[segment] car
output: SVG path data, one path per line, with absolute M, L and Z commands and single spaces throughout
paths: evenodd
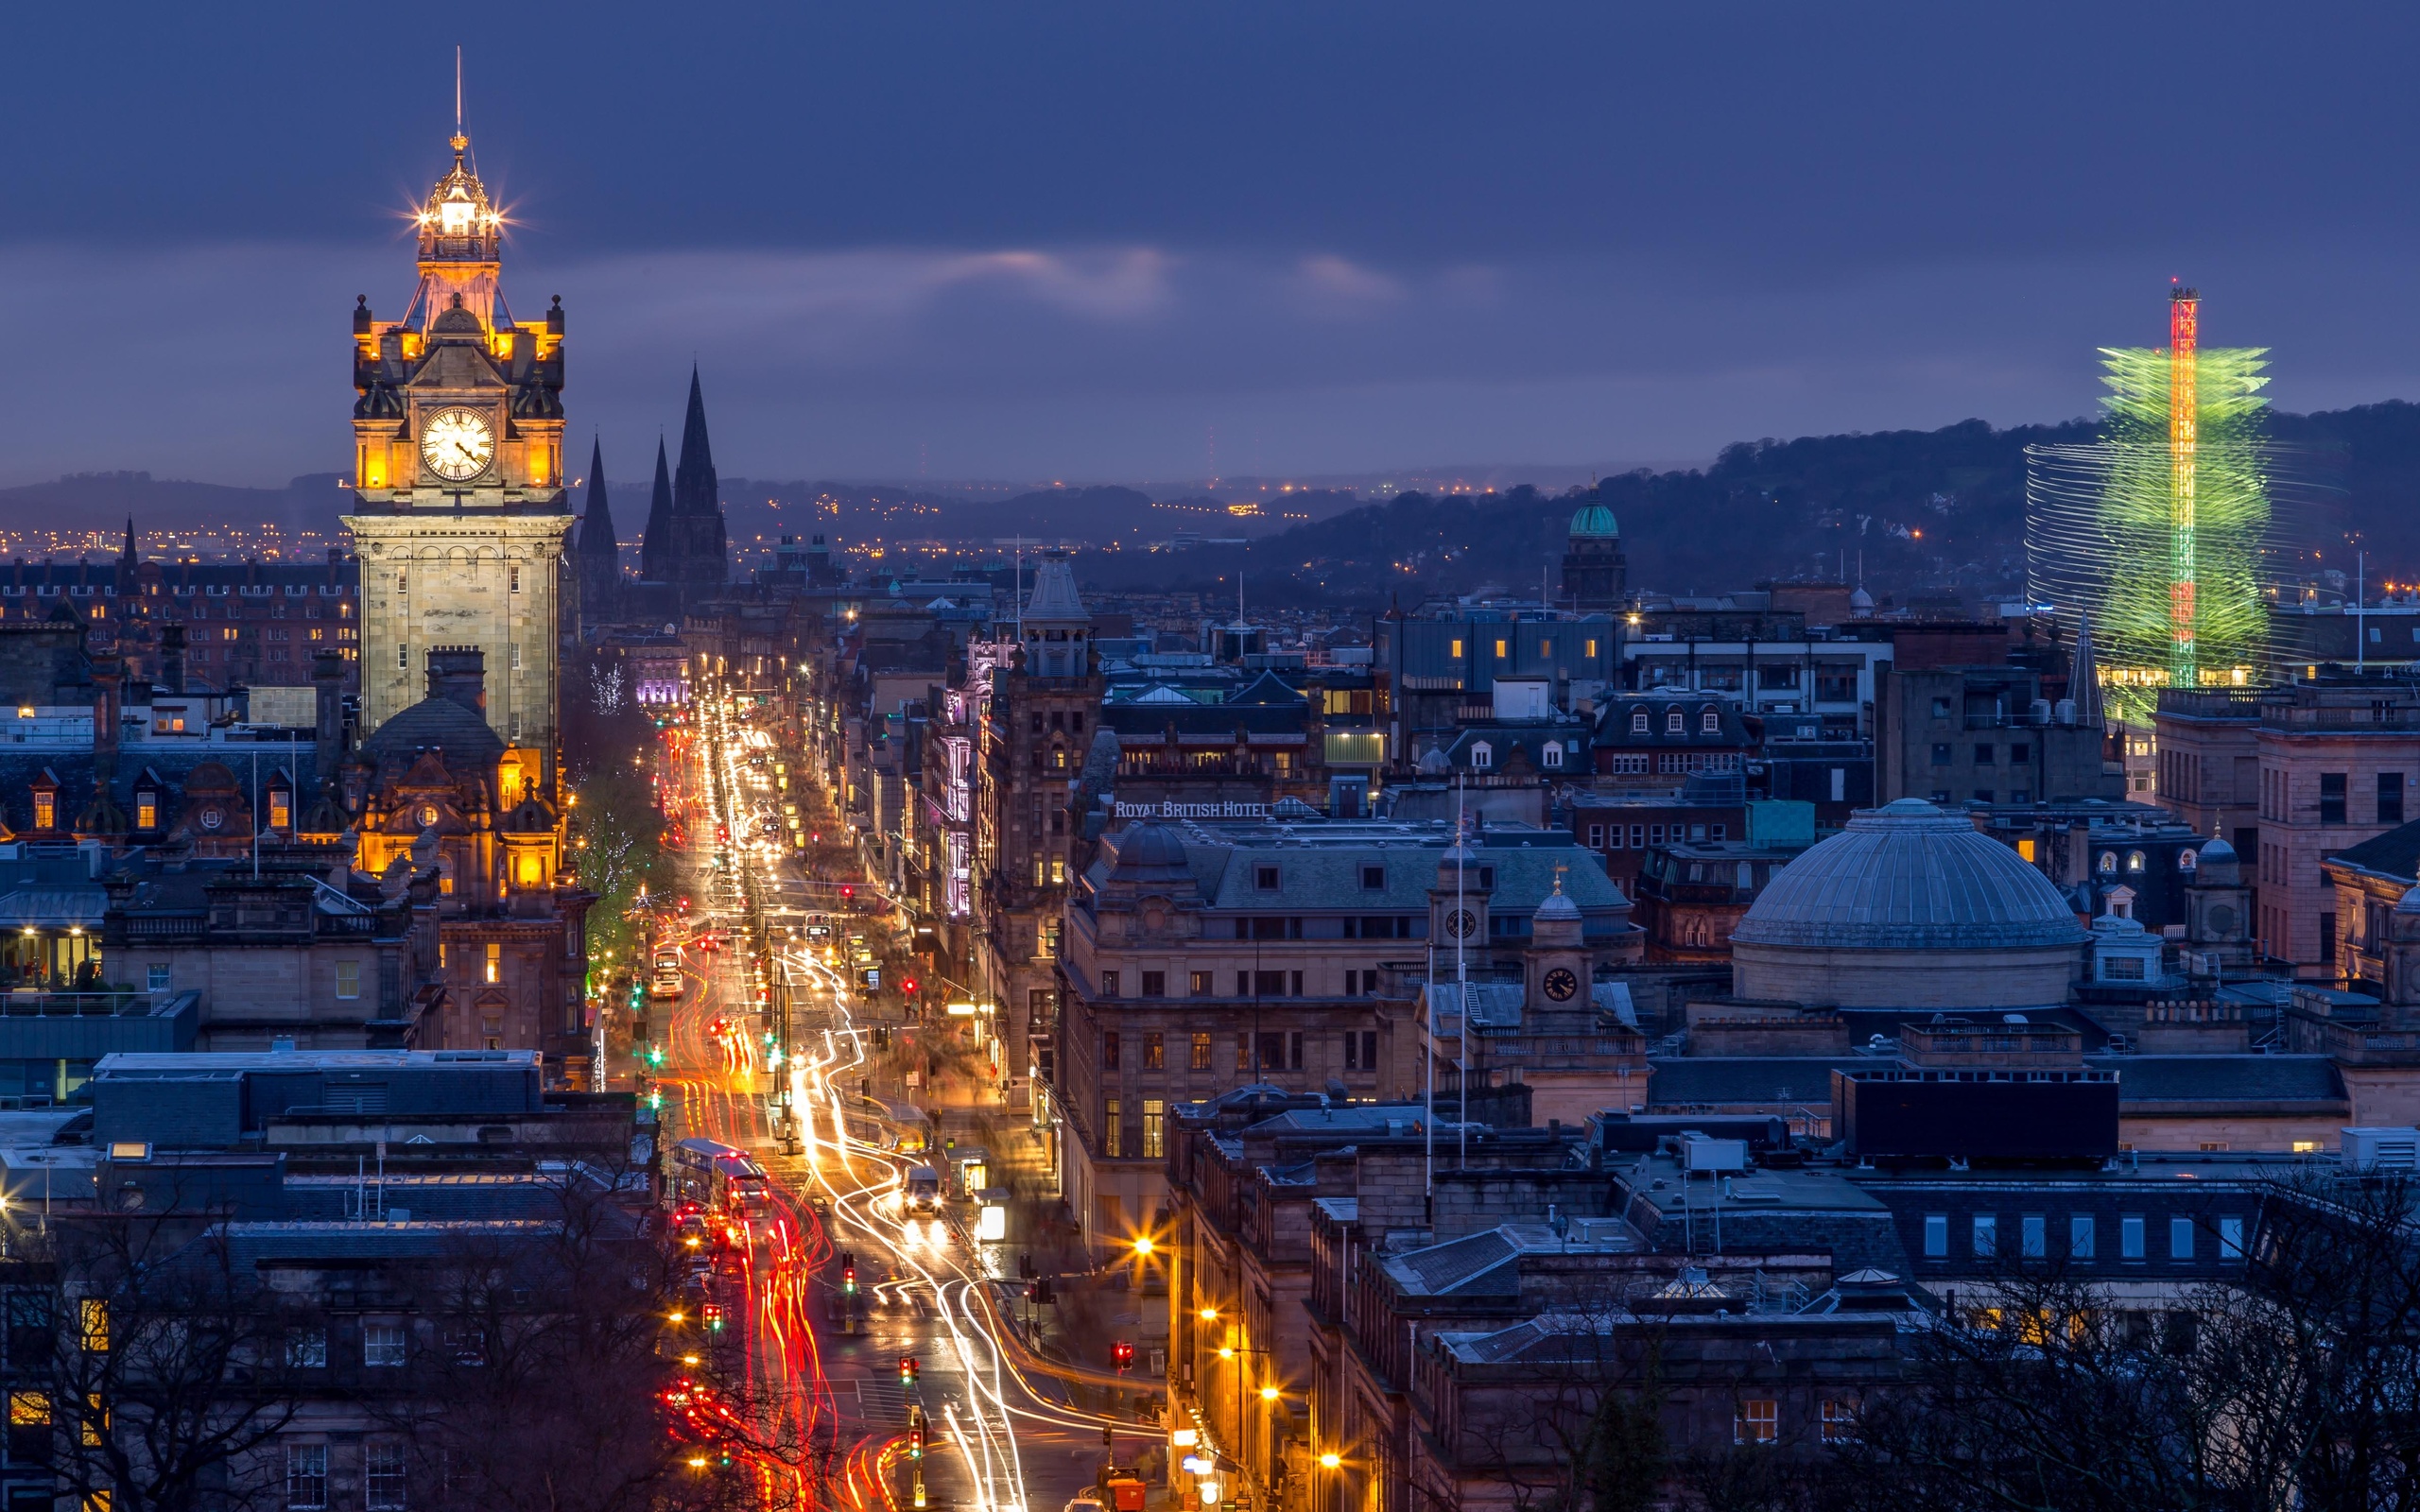
M 1080 1492 L 1065 1503 L 1062 1512 L 1108 1512 L 1108 1508 L 1095 1492 Z

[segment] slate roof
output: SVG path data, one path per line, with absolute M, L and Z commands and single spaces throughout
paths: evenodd
M 361 756 L 373 764 L 425 748 L 441 749 L 450 761 L 483 765 L 503 756 L 506 745 L 480 714 L 452 697 L 432 695 L 384 722 L 360 744 Z
M 1893 1063 L 1874 1057 L 1668 1057 L 1651 1059 L 1648 1099 L 1651 1110 L 1695 1105 L 1776 1104 L 1828 1104 L 1831 1094 L 1830 1073 L 1835 1069 L 1851 1070 Z
M 2411 821 L 2327 857 L 2326 861 L 2344 863 L 2372 873 L 2411 883 L 2420 882 L 2420 821 Z
M 2312 1102 L 2344 1104 L 2348 1096 L 2341 1073 L 2332 1060 L 2321 1055 L 2132 1055 L 2088 1057 L 2087 1065 L 2118 1071 L 2120 1105 L 2149 1102 Z

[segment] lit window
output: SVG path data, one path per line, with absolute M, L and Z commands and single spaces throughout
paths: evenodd
M 1119 1158 L 1122 1154 L 1122 1115 L 1121 1099 L 1115 1097 L 1104 1098 L 1102 1134 L 1103 1153 L 1110 1158 Z
M 1584 641 L 1584 656 L 1592 659 L 1597 656 L 1597 642 L 1594 638 Z
M 360 997 L 360 966 L 358 961 L 337 961 L 335 968 L 335 996 L 340 1000 L 354 1000 Z
M 501 949 L 500 943 L 490 942 L 485 947 L 484 980 L 491 985 L 500 981 Z
M 37 792 L 33 797 L 34 827 L 39 830 L 53 829 L 55 816 L 55 796 L 46 792 Z
M 1821 1435 L 1823 1441 L 1829 1443 L 1848 1442 L 1856 1439 L 1856 1416 L 1853 1404 L 1843 1400 L 1828 1399 L 1822 1403 Z
M 1454 639 L 1451 643 L 1450 656 L 1458 660 L 1463 656 L 1463 642 L 1460 639 Z
M 1165 1114 L 1165 1100 L 1146 1097 L 1143 1101 L 1143 1158 L 1157 1159 L 1164 1157 L 1163 1133 Z
M 1495 659 L 1504 660 L 1508 654 L 1508 642 L 1502 639 L 1496 639 L 1494 644 Z
M 2320 1143 L 2316 1141 L 2304 1140 L 2291 1142 L 2291 1153 L 2298 1155 L 2317 1154 L 2321 1147 Z
M 1752 1399 L 1738 1402 L 1735 1418 L 1735 1444 L 1769 1444 L 1776 1441 L 1778 1417 L 1776 1400 L 1770 1399 Z
M 110 1349 L 110 1307 L 106 1298 L 88 1297 L 80 1299 L 78 1311 L 80 1345 L 85 1351 L 97 1353 L 106 1352 Z
M 157 806 L 156 799 L 147 795 L 138 799 L 137 805 L 136 828 L 148 831 L 157 827 Z

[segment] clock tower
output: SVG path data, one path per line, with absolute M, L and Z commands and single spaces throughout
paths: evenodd
M 365 736 L 424 696 L 431 648 L 475 648 L 484 654 L 487 722 L 509 747 L 528 755 L 551 795 L 556 756 L 559 590 L 570 515 L 562 472 L 563 313 L 559 299 L 537 320 L 516 320 L 499 285 L 502 218 L 479 180 L 458 125 L 452 163 L 417 215 L 419 284 L 401 319 L 378 320 L 364 297 L 354 313 L 354 486 L 359 507 L 345 518 L 360 557 L 362 732 Z

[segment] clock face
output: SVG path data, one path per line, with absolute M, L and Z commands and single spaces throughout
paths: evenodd
M 205 830 L 217 830 L 224 822 L 224 814 L 216 807 L 202 809 L 199 816 L 199 821 Z
M 1453 937 L 1459 939 L 1468 937 L 1479 928 L 1479 921 L 1473 912 L 1465 908 L 1456 910 L 1448 916 L 1445 921 L 1447 932 Z
M 440 477 L 455 482 L 469 480 L 486 471 L 494 456 L 493 430 L 486 416 L 470 408 L 449 407 L 432 412 L 424 420 L 421 449 L 425 465 Z
M 1557 968 L 1547 972 L 1543 979 L 1543 988 L 1547 997 L 1558 1003 L 1567 1002 L 1574 997 L 1578 988 L 1578 981 L 1574 972 L 1566 969 Z
M 432 827 L 437 824 L 441 816 L 439 809 L 434 804 L 424 804 L 418 812 L 418 819 L 424 828 Z

